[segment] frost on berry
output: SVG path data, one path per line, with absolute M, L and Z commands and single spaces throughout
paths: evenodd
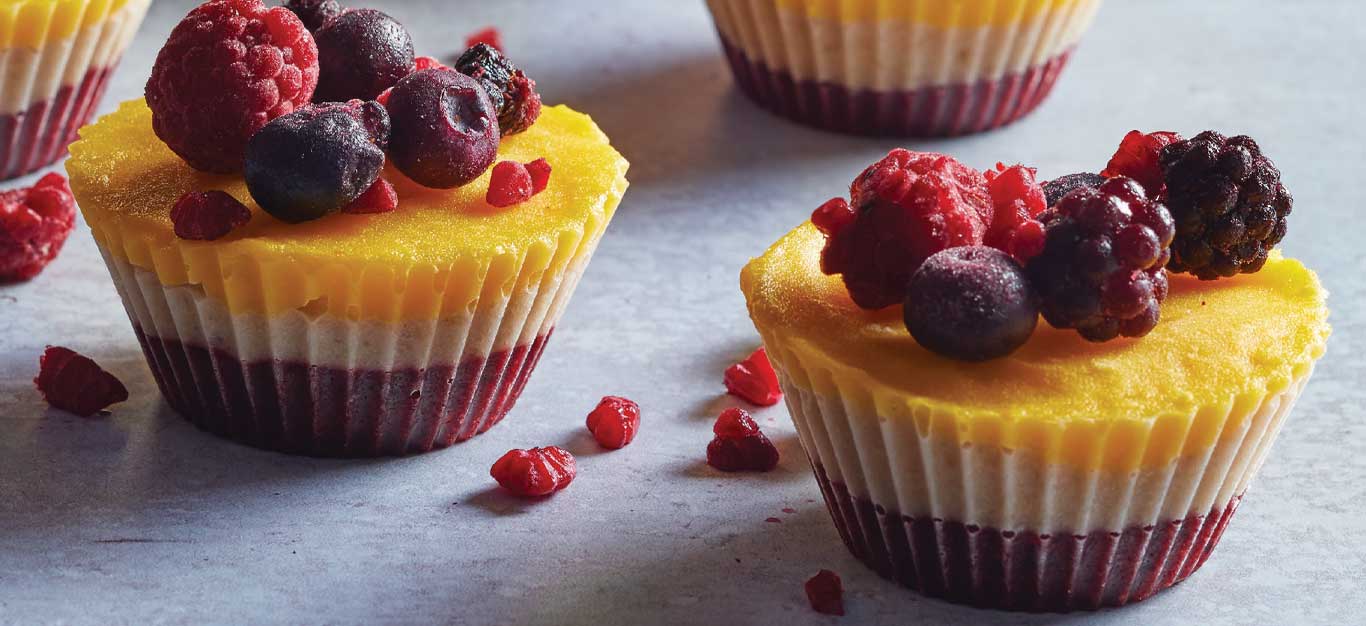
M 707 449 L 707 463 L 720 471 L 733 472 L 747 471 L 764 472 L 775 469 L 779 461 L 779 451 L 761 430 L 748 412 L 738 408 L 732 408 L 722 412 L 713 427 L 714 437 Z
M 110 406 L 128 400 L 128 391 L 119 380 L 90 359 L 67 348 L 48 346 L 40 359 L 40 371 L 34 383 L 44 398 L 51 406 L 82 417 L 89 417 Z
M 804 588 L 810 605 L 813 610 L 823 614 L 840 616 L 845 615 L 843 601 L 843 587 L 841 578 L 834 572 L 823 568 L 814 576 L 806 581 Z
M 640 420 L 640 408 L 638 404 L 624 397 L 608 396 L 603 398 L 597 406 L 587 417 L 586 426 L 597 442 L 605 448 L 620 449 L 633 441 L 639 428 Z
M 1143 186 L 1149 197 L 1158 198 L 1164 188 L 1164 175 L 1158 158 L 1165 147 L 1183 139 L 1176 132 L 1160 131 L 1147 134 L 1134 130 L 1126 134 L 1117 150 L 1101 173 L 1104 178 L 1127 177 L 1133 179 Z
M 493 168 L 490 180 L 490 185 L 486 195 L 486 202 L 493 207 L 504 208 L 526 202 L 534 195 L 534 182 L 526 166 L 519 162 L 511 161 L 503 161 L 496 164 Z
M 510 450 L 493 464 L 490 473 L 500 486 L 514 494 L 525 497 L 539 497 L 549 495 L 566 487 L 572 482 L 576 474 L 575 458 L 568 451 L 555 446 Z
M 75 201 L 65 178 L 56 172 L 42 177 L 32 188 L 23 188 L 0 192 L 0 284 L 23 281 L 34 278 L 58 255 L 75 224 Z
M 758 406 L 771 406 L 781 401 L 782 393 L 777 375 L 768 358 L 765 349 L 761 347 L 744 360 L 728 368 L 723 375 L 727 392 Z
M 1036 255 L 1043 248 L 1043 227 L 1036 217 L 1048 208 L 1043 188 L 1036 182 L 1036 169 L 1018 165 L 1007 167 L 999 162 L 994 169 L 985 173 L 994 208 L 994 215 L 984 239 L 985 244 L 1005 252 L 1022 263 Z
M 212 190 L 207 192 L 189 192 L 182 196 L 172 208 L 171 215 L 175 234 L 181 239 L 190 240 L 209 241 L 216 240 L 225 236 L 235 229 L 249 222 L 251 217 L 250 209 L 224 191 Z
M 383 12 L 372 9 L 359 9 L 346 12 L 330 20 L 315 33 L 319 56 L 320 71 L 314 102 L 342 102 L 353 99 L 372 100 L 412 72 L 415 65 L 414 47 L 410 35 L 401 23 Z

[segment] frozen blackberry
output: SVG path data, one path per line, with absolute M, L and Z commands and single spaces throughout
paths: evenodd
M 310 32 L 316 32 L 332 19 L 342 14 L 344 10 L 338 0 L 289 0 L 285 3 L 285 7 L 297 15 Z
M 1072 191 L 1042 216 L 1046 231 L 1044 250 L 1027 264 L 1027 273 L 1041 300 L 1041 311 L 1046 321 L 1056 328 L 1073 328 L 1087 340 L 1101 343 L 1120 336 L 1143 337 L 1155 327 L 1160 315 L 1160 303 L 1167 296 L 1168 282 L 1165 268 L 1174 231 L 1171 216 L 1160 201 L 1148 199 L 1142 185 L 1126 177 L 1115 177 L 1095 189 L 1083 187 Z
M 981 361 L 1007 356 L 1025 343 L 1035 330 L 1039 313 L 1037 298 L 1022 267 L 1007 253 L 989 246 L 965 246 L 943 250 L 928 258 L 911 278 L 905 303 L 904 316 L 908 330 L 921 346 L 943 356 L 968 361 Z
M 1205 281 L 1260 271 L 1270 251 L 1286 234 L 1288 215 L 1292 212 L 1293 200 L 1281 181 L 1279 170 L 1262 153 L 1253 138 L 1241 135 L 1228 138 L 1214 131 L 1207 131 L 1187 140 L 1172 144 L 1162 151 L 1161 162 L 1167 185 L 1166 203 L 1176 223 L 1176 236 L 1172 246 L 1171 271 L 1190 273 Z
M 329 21 L 315 33 L 319 55 L 320 72 L 314 102 L 342 102 L 353 99 L 373 100 L 411 72 L 415 66 L 414 48 L 410 35 L 402 25 L 387 14 L 371 9 L 349 11 Z
M 1046 182 L 1042 185 L 1046 198 L 1047 205 L 1051 207 L 1056 205 L 1061 199 L 1077 188 L 1099 188 L 1107 179 L 1099 174 L 1082 172 L 1063 176 Z
M 498 118 L 501 134 L 505 136 L 523 132 L 533 124 L 540 114 L 541 100 L 535 89 L 535 82 L 526 77 L 522 71 L 517 68 L 496 48 L 486 43 L 478 43 L 466 50 L 455 63 L 455 69 L 479 82 L 485 90 L 498 113 Z

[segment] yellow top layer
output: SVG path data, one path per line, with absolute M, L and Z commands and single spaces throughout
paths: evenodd
M 1029 20 L 1050 12 L 1070 10 L 1095 4 L 1100 0 L 775 0 L 780 8 L 814 18 L 848 22 L 886 20 L 898 20 L 944 27 L 966 27 L 990 25 L 1007 25 Z
M 83 129 L 67 166 L 73 191 L 95 237 L 108 252 L 155 273 L 165 285 L 198 284 L 234 311 L 274 313 L 302 307 L 352 319 L 429 319 L 461 314 L 489 289 L 507 292 L 536 282 L 544 272 L 564 269 L 586 242 L 596 240 L 609 221 L 627 185 L 627 163 L 589 117 L 562 106 L 547 107 L 530 131 L 504 139 L 498 159 L 524 161 L 545 157 L 554 168 L 549 187 L 526 203 L 498 210 L 484 203 L 489 174 L 459 189 L 439 190 L 420 187 L 390 168 L 383 175 L 397 186 L 401 206 L 392 213 L 373 215 L 336 214 L 302 224 L 286 224 L 263 212 L 252 200 L 241 177 L 212 175 L 192 170 L 153 134 L 148 106 L 139 100 L 124 103 L 116 112 Z M 185 241 L 174 236 L 169 209 L 186 191 L 222 189 L 245 203 L 253 212 L 249 224 L 214 242 Z
M 0 0 L 0 49 L 13 47 L 40 48 L 49 40 L 69 38 L 80 28 L 98 23 L 127 4 L 128 0 Z
M 1261 272 L 1209 283 L 1174 274 L 1159 326 L 1146 338 L 1091 344 L 1073 332 L 1053 329 L 1043 322 L 1026 345 L 1009 357 L 983 363 L 962 362 L 938 356 L 920 347 L 903 327 L 901 306 L 871 312 L 858 308 L 849 298 L 840 277 L 823 275 L 817 267 L 823 236 L 809 222 L 790 233 L 743 270 L 741 281 L 753 320 L 780 362 L 786 353 L 810 367 L 829 372 L 834 388 L 815 390 L 832 396 L 840 389 L 868 389 L 879 415 L 900 414 L 927 420 L 922 432 L 943 426 L 928 424 L 938 416 L 965 441 L 1037 448 L 1064 456 L 1093 454 L 1085 445 L 1051 446 L 1044 440 L 1065 430 L 1081 442 L 1115 428 L 1133 428 L 1163 439 L 1145 448 L 1132 438 L 1113 453 L 1151 455 L 1148 459 L 1114 459 L 1116 466 L 1162 463 L 1175 456 L 1184 440 L 1200 445 L 1213 441 L 1227 416 L 1250 414 L 1267 394 L 1280 391 L 1307 374 L 1324 351 L 1329 331 L 1326 295 L 1313 272 L 1276 252 Z

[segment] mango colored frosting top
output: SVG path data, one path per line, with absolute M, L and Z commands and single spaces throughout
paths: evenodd
M 1033 19 L 1050 12 L 1070 10 L 1091 5 L 1100 0 L 775 0 L 779 8 L 812 18 L 849 22 L 884 20 L 896 20 L 942 27 L 970 27 L 1013 24 Z
M 1182 428 L 1221 428 L 1222 419 L 1201 425 L 1201 416 L 1250 414 L 1269 393 L 1280 392 L 1310 372 L 1314 361 L 1323 354 L 1330 330 L 1324 292 L 1312 270 L 1275 252 L 1261 272 L 1207 283 L 1174 274 L 1159 326 L 1148 337 L 1092 344 L 1070 331 L 1052 329 L 1042 320 L 1029 342 L 1012 356 L 980 364 L 943 358 L 920 347 L 905 329 L 900 306 L 874 311 L 862 310 L 851 301 L 839 277 L 822 275 L 817 261 L 825 239 L 809 222 L 791 232 L 744 269 L 741 280 L 753 320 L 769 345 L 830 373 L 839 388 L 843 379 L 860 388 L 872 388 L 879 414 L 948 415 L 966 429 L 973 416 L 980 417 L 985 430 L 1009 430 L 1010 423 L 1097 423 L 1130 420 L 1150 425 L 1155 418 L 1180 415 Z M 964 439 L 1002 443 L 1000 432 L 964 433 Z M 1207 444 L 1215 433 L 1190 433 Z M 1159 455 L 1169 459 L 1176 451 L 1168 449 Z
M 395 212 L 375 215 L 335 214 L 303 224 L 287 224 L 265 213 L 252 200 L 241 177 L 205 174 L 192 169 L 166 147 L 152 132 L 150 111 L 142 100 L 135 100 L 82 130 L 68 163 L 71 186 L 96 239 L 107 252 L 156 273 L 163 285 L 201 285 L 209 295 L 224 300 L 233 312 L 274 313 L 303 307 L 353 319 L 427 319 L 462 314 L 483 294 L 505 293 L 539 280 L 547 273 L 560 271 L 598 240 L 625 190 L 627 163 L 589 117 L 562 106 L 547 107 L 531 130 L 503 139 L 498 159 L 527 162 L 544 156 L 554 169 L 547 189 L 523 204 L 498 210 L 483 202 L 490 174 L 453 191 L 423 188 L 389 167 L 382 175 L 396 185 L 401 204 Z M 210 242 L 181 240 L 174 235 L 169 210 L 186 191 L 222 189 L 248 205 L 252 221 L 222 239 Z
M 39 48 L 51 39 L 60 39 L 69 37 L 82 27 L 98 23 L 127 4 L 128 0 L 0 0 L 0 49 L 12 47 Z

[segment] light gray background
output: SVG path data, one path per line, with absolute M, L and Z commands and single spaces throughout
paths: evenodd
M 538 80 L 548 101 L 567 103 L 593 114 L 632 163 L 630 190 L 539 370 L 509 420 L 477 439 L 444 452 L 397 460 L 327 461 L 259 452 L 204 435 L 174 416 L 159 398 L 103 265 L 83 225 L 55 264 L 33 283 L 0 289 L 0 623 L 143 624 L 147 623 L 804 624 L 1027 624 L 1084 621 L 1151 624 L 1364 623 L 1366 444 L 1362 441 L 1363 369 L 1357 355 L 1366 348 L 1361 213 L 1366 24 L 1355 1 L 1110 0 L 1050 100 L 1036 114 L 1005 130 L 953 141 L 915 142 L 847 138 L 799 128 L 758 110 L 734 90 L 701 0 L 375 1 L 410 27 L 421 53 L 456 54 L 464 34 L 493 23 L 502 28 L 509 53 Z M 1305 397 L 1211 561 L 1189 581 L 1138 606 L 1091 615 L 1030 616 L 972 610 L 924 599 L 877 577 L 846 553 L 827 516 L 783 407 L 756 414 L 784 453 L 781 469 L 761 476 L 722 476 L 702 463 L 713 415 L 731 402 L 720 394 L 722 369 L 757 345 L 736 282 L 740 267 L 894 145 L 949 152 L 980 168 L 1002 161 L 1036 164 L 1044 177 L 1099 168 L 1129 128 L 1198 131 L 1209 127 L 1254 135 L 1275 159 L 1298 202 L 1285 249 L 1319 270 L 1332 294 L 1334 336 Z M 47 409 L 29 384 L 43 345 L 61 343 L 94 356 L 126 381 L 133 398 L 105 419 L 85 420 Z M 570 489 L 544 502 L 520 502 L 494 491 L 487 467 L 507 448 L 560 443 L 579 455 L 580 476 Z M 607 392 L 634 397 L 646 411 L 639 440 L 621 452 L 601 453 L 584 434 L 583 415 Z M 102 108 L 138 95 L 160 43 L 191 2 L 157 1 Z M 820 567 L 843 574 L 849 615 L 842 622 L 809 611 L 800 585 Z

